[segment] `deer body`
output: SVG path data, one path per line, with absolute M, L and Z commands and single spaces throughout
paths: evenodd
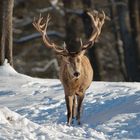
M 65 94 L 65 98 L 67 107 L 68 114 L 67 112 L 67 120 L 68 124 L 70 124 L 72 120 L 72 117 L 74 120 L 75 116 L 78 121 L 78 124 L 80 124 L 80 117 L 82 102 L 84 98 L 84 95 L 86 90 L 90 85 L 92 81 L 93 77 L 93 71 L 90 63 L 88 59 L 85 55 L 82 55 L 81 57 L 81 61 L 80 65 L 81 68 L 79 72 L 79 76 L 78 77 L 74 77 L 69 69 L 69 67 L 71 67 L 67 62 L 63 61 L 62 62 L 60 68 L 60 79 L 63 85 Z M 76 98 L 77 100 L 77 106 L 76 104 Z M 77 111 L 76 110 L 76 105 L 77 107 Z M 75 71 L 77 70 L 76 68 Z M 76 115 L 76 111 L 77 113 Z
M 93 30 L 91 36 L 87 42 L 83 44 L 81 40 L 81 45 L 80 50 L 76 51 L 77 52 L 69 51 L 66 46 L 63 48 L 58 47 L 56 44 L 51 42 L 48 37 L 46 33 L 47 28 L 50 17 L 48 16 L 46 23 L 41 23 L 43 19 L 44 18 L 40 16 L 39 20 L 36 22 L 35 20 L 33 23 L 34 26 L 42 35 L 43 40 L 45 44 L 48 48 L 52 48 L 60 57 L 61 59 L 60 72 L 59 76 L 64 88 L 66 105 L 67 109 L 67 122 L 69 126 L 72 122 L 72 119 L 76 117 L 78 124 L 80 124 L 81 110 L 83 100 L 86 89 L 89 87 L 92 81 L 93 77 L 93 70 L 90 63 L 88 58 L 84 55 L 86 51 L 97 39 L 101 32 L 101 29 L 104 23 L 105 17 L 104 11 L 103 13 L 102 11 L 102 16 L 101 18 L 99 13 L 93 11 L 93 13 L 88 12 L 89 17 L 91 18 Z

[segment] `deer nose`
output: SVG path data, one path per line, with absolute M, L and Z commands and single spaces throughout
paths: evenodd
M 77 77 L 81 74 L 79 72 L 75 72 L 74 75 L 76 77 Z

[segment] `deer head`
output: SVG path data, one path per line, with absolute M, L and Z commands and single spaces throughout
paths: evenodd
M 93 12 L 87 12 L 87 13 L 91 19 L 92 26 L 93 30 L 91 35 L 89 39 L 84 43 L 80 39 L 80 45 L 81 43 L 80 50 L 78 52 L 74 52 L 68 51 L 66 44 L 64 42 L 64 47 L 62 48 L 57 45 L 50 40 L 47 35 L 47 29 L 50 19 L 50 18 L 49 14 L 45 23 L 43 21 L 43 17 L 41 17 L 41 14 L 38 20 L 34 19 L 33 24 L 33 25 L 37 30 L 37 31 L 41 33 L 43 40 L 46 46 L 46 47 L 51 48 L 59 55 L 61 55 L 63 61 L 66 65 L 70 75 L 74 78 L 78 78 L 80 76 L 81 72 L 81 62 L 85 52 L 88 48 L 94 44 L 94 43 L 98 38 L 101 32 L 101 29 L 104 23 L 105 18 L 105 14 L 102 10 L 102 13 L 100 13 L 96 11 L 91 11 Z

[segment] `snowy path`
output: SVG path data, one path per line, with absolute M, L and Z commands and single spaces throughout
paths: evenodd
M 140 139 L 140 83 L 120 83 L 98 82 L 93 82 L 89 89 L 87 90 L 86 95 L 84 101 L 83 108 L 82 125 L 78 126 L 76 123 L 70 127 L 66 125 L 66 111 L 63 88 L 59 80 L 43 79 L 32 78 L 18 73 L 11 68 L 7 63 L 4 67 L 0 67 L 0 140 L 66 140 L 83 140 L 87 139 L 90 140 L 127 139 Z

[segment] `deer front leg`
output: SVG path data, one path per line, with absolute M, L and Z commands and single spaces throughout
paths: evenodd
M 78 95 L 77 98 L 78 105 L 77 110 L 77 114 L 76 118 L 78 122 L 79 126 L 81 124 L 80 120 L 82 107 L 82 103 L 84 98 L 84 95 Z
M 76 116 L 76 95 L 74 95 L 73 100 L 72 115 L 72 120 L 73 118 L 72 122 L 72 124 Z
M 73 112 L 72 113 L 73 109 L 73 95 L 68 96 L 67 94 L 65 97 L 67 110 L 67 124 L 70 125 L 72 120 L 72 116 Z

